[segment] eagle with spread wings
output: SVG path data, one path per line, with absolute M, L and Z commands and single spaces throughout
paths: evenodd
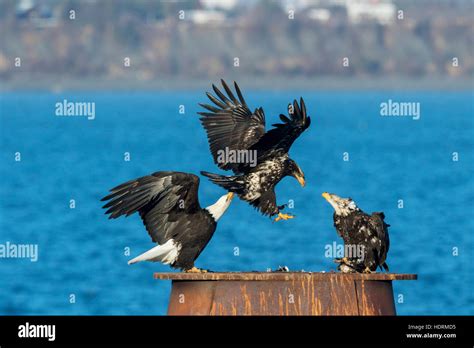
M 303 98 L 288 105 L 288 115 L 280 114 L 281 123 L 274 124 L 272 129 L 265 131 L 265 114 L 261 107 L 251 111 L 244 98 L 238 85 L 234 82 L 236 97 L 225 81 L 220 80 L 227 96 L 212 84 L 216 96 L 207 92 L 207 96 L 214 105 L 198 104 L 207 110 L 199 113 L 201 116 L 200 120 L 207 133 L 211 153 L 217 166 L 224 170 L 231 170 L 235 175 L 227 176 L 204 172 L 200 173 L 209 178 L 212 182 L 237 195 L 241 199 L 248 202 L 263 214 L 271 217 L 277 215 L 275 221 L 286 220 L 295 217 L 281 212 L 285 205 L 277 205 L 274 188 L 285 176 L 291 176 L 297 179 L 301 186 L 305 185 L 304 173 L 294 160 L 290 158 L 288 153 L 293 143 L 310 125 L 310 121 Z

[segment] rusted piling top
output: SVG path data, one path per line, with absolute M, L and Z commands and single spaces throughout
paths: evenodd
M 167 272 L 165 273 L 154 273 L 154 279 L 171 280 L 188 280 L 211 281 L 216 281 L 220 280 L 225 281 L 279 281 L 302 280 L 310 278 L 316 280 L 333 280 L 337 279 L 358 280 L 417 280 L 417 274 L 376 273 L 369 274 L 355 273 L 342 273 L 330 272 L 326 273 L 318 272 L 213 272 L 203 273 Z
M 332 272 L 325 273 L 297 272 L 210 272 L 208 273 L 154 273 L 154 279 L 172 280 L 172 289 L 168 310 L 168 315 L 392 315 L 396 315 L 392 286 L 392 280 L 417 280 L 417 274 L 374 273 L 370 274 L 347 274 Z

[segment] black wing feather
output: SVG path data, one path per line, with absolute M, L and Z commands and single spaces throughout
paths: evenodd
M 307 113 L 305 104 L 303 98 L 300 98 L 300 106 L 295 99 L 293 103 L 288 105 L 288 118 L 284 115 L 280 115 L 280 118 L 283 123 L 277 124 L 273 124 L 274 128 L 265 133 L 251 149 L 257 150 L 258 156 L 258 160 L 260 161 L 273 156 L 278 152 L 281 153 L 287 153 L 295 140 L 310 126 L 311 120 Z
M 150 175 L 129 181 L 110 190 L 110 194 L 101 200 L 109 202 L 102 207 L 108 209 L 105 214 L 110 214 L 109 218 L 114 219 L 123 215 L 128 216 L 138 212 L 144 223 L 147 230 L 153 241 L 161 244 L 173 236 L 174 231 L 173 226 L 188 219 L 190 215 L 201 211 L 198 197 L 199 179 L 196 175 L 178 172 L 157 172 Z
M 258 108 L 252 113 L 247 105 L 237 84 L 234 82 L 235 88 L 239 101 L 224 80 L 220 80 L 227 96 L 223 93 L 213 84 L 212 87 L 217 96 L 216 97 L 210 93 L 206 93 L 209 99 L 216 105 L 198 104 L 210 112 L 198 112 L 201 116 L 200 120 L 207 133 L 210 149 L 215 162 L 219 168 L 226 170 L 231 170 L 237 174 L 242 173 L 249 164 L 243 163 L 230 163 L 218 160 L 220 151 L 231 150 L 247 150 L 259 140 L 265 132 L 265 116 L 262 108 Z
M 376 251 L 376 256 L 377 266 L 384 266 L 385 262 L 390 245 L 389 235 L 388 230 L 389 225 L 384 222 L 385 215 L 379 212 L 375 212 L 370 216 L 369 223 L 372 233 L 375 234 L 376 238 L 379 242 L 377 245 L 371 245 Z

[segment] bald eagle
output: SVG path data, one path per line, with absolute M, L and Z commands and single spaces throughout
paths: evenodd
M 138 212 L 153 242 L 159 245 L 129 261 L 129 265 L 141 261 L 157 261 L 188 272 L 199 272 L 204 271 L 194 267 L 194 262 L 206 246 L 216 230 L 217 222 L 230 205 L 233 193 L 229 193 L 219 198 L 216 203 L 205 208 L 201 208 L 198 198 L 199 177 L 195 175 L 181 172 L 161 171 L 129 181 L 111 189 L 111 193 L 102 199 L 102 201 L 110 201 L 102 207 L 108 209 L 105 214 L 110 214 L 109 219 L 113 219 L 123 216 L 128 216 Z
M 335 260 L 340 263 L 338 269 L 346 273 L 353 272 L 373 273 L 379 267 L 389 271 L 386 259 L 390 244 L 388 230 L 389 225 L 384 222 L 385 216 L 383 212 L 375 212 L 369 215 L 362 211 L 351 198 L 342 198 L 336 195 L 325 192 L 322 195 L 334 209 L 334 216 L 333 214 L 334 225 L 339 235 L 343 239 L 345 246 L 351 246 L 349 250 L 356 251 L 356 255 L 346 255 L 341 259 Z
M 299 105 L 296 100 L 288 106 L 288 116 L 280 115 L 282 123 L 274 124 L 274 128 L 265 133 L 265 116 L 262 107 L 258 108 L 251 112 L 244 99 L 236 81 L 234 85 L 238 100 L 234 95 L 232 91 L 225 82 L 220 80 L 227 96 L 223 94 L 216 86 L 212 85 L 217 97 L 207 92 L 208 97 L 214 105 L 200 104 L 207 112 L 198 112 L 201 116 L 200 120 L 207 134 L 211 152 L 215 162 L 220 169 L 233 171 L 235 176 L 225 176 L 204 172 L 200 172 L 214 183 L 229 191 L 237 194 L 239 198 L 249 203 L 266 216 L 278 215 L 275 221 L 286 220 L 295 216 L 279 212 L 285 207 L 277 204 L 274 188 L 285 176 L 291 176 L 297 179 L 301 186 L 305 185 L 304 173 L 294 160 L 289 157 L 288 152 L 292 144 L 300 134 L 310 126 L 310 118 L 307 114 L 305 103 L 301 97 Z M 223 156 L 223 154 L 230 154 L 235 156 Z M 249 160 L 254 156 L 254 161 Z M 237 160 L 243 158 L 247 160 Z

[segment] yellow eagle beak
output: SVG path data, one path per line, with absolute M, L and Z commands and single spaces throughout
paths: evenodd
M 328 202 L 331 198 L 331 197 L 329 193 L 328 192 L 324 192 L 322 195 L 322 197 L 324 197 Z
M 297 174 L 296 176 L 295 176 L 297 180 L 302 187 L 305 187 L 305 180 L 304 176 L 301 176 Z

